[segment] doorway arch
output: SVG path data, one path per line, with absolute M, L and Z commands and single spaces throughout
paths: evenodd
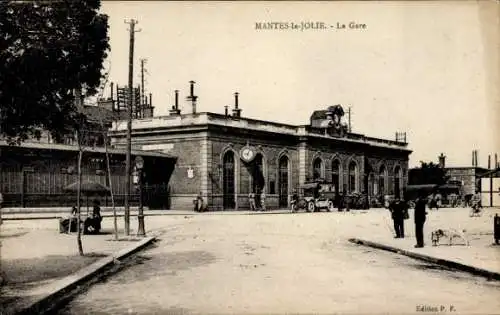
M 249 165 L 251 177 L 251 192 L 254 193 L 259 194 L 263 192 L 264 191 L 265 181 L 263 165 L 263 156 L 261 153 L 257 153 L 253 161 Z
M 332 178 L 332 183 L 334 184 L 335 188 L 335 192 L 338 193 L 341 191 L 340 186 L 340 177 L 341 172 L 340 167 L 340 162 L 338 159 L 334 159 L 332 162 L 331 168 Z

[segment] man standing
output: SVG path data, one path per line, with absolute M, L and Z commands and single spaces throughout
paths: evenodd
M 395 234 L 396 234 L 395 238 L 404 238 L 404 211 L 403 204 L 398 197 L 390 204 L 389 208 L 391 212 L 394 225 Z
M 253 193 L 249 193 L 248 197 L 249 201 L 250 210 L 253 211 L 257 210 L 256 209 L 256 201 L 255 194 Z
M 344 207 L 344 193 L 342 190 L 338 196 L 338 201 L 337 203 L 338 207 L 338 211 L 341 212 L 343 211 Z
M 415 225 L 415 232 L 417 244 L 416 243 L 415 248 L 420 248 L 424 247 L 423 230 L 424 225 L 426 218 L 426 200 L 422 192 L 421 192 L 416 202 L 415 207 L 414 215 Z

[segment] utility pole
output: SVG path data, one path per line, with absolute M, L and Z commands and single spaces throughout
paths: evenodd
M 130 36 L 129 53 L 129 71 L 128 84 L 129 92 L 128 104 L 127 113 L 128 111 L 127 119 L 128 117 L 127 126 L 127 134 L 126 141 L 127 139 L 126 152 L 126 169 L 125 173 L 126 181 L 126 188 L 124 204 L 125 208 L 125 213 L 124 217 L 125 221 L 125 235 L 128 236 L 130 235 L 130 209 L 129 200 L 131 192 L 131 140 L 132 118 L 133 92 L 133 57 L 134 53 L 135 29 L 135 25 L 138 24 L 138 21 L 133 19 L 124 22 L 129 25 Z

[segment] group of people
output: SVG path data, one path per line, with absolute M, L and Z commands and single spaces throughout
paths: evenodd
M 94 200 L 93 205 L 93 209 L 92 214 L 83 221 L 83 231 L 85 235 L 91 232 L 96 232 L 100 231 L 101 227 L 102 218 L 101 213 L 100 203 L 98 200 Z M 76 232 L 78 223 L 78 210 L 76 206 L 73 206 L 69 217 L 61 219 L 60 223 L 61 227 L 60 231 L 65 233 Z
M 395 238 L 405 238 L 404 229 L 404 221 L 409 219 L 409 215 L 408 211 L 409 207 L 406 201 L 397 198 L 392 202 L 390 203 L 389 208 L 394 225 L 395 234 Z M 424 247 L 424 237 L 423 230 L 426 219 L 427 214 L 426 209 L 427 201 L 422 192 L 417 199 L 415 203 L 414 219 L 415 227 L 415 231 L 416 241 L 415 248 L 420 248 Z
M 262 191 L 255 193 L 250 192 L 248 196 L 249 200 L 250 210 L 253 211 L 265 211 L 266 209 L 265 201 L 266 197 L 264 192 L 262 189 Z

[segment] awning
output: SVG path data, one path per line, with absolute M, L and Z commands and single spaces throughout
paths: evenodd
M 439 190 L 458 190 L 456 191 L 460 190 L 461 187 L 457 185 L 449 184 L 445 184 L 438 187 Z
M 419 185 L 409 185 L 406 187 L 406 191 L 408 192 L 421 191 L 419 190 L 426 191 L 430 191 L 434 190 L 439 186 L 435 184 L 421 184 Z
M 313 189 L 318 187 L 318 183 L 306 183 L 302 185 L 301 184 L 300 188 L 305 189 Z

